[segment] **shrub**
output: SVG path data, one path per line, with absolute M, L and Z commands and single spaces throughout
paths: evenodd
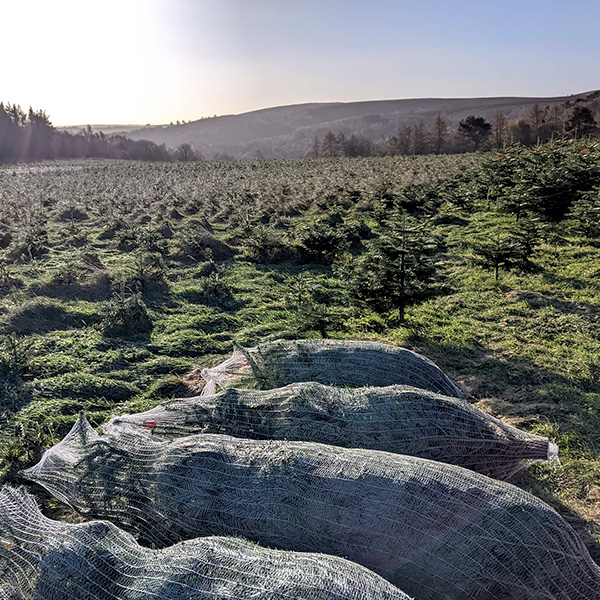
M 262 264 L 272 264 L 291 260 L 295 255 L 293 248 L 286 242 L 283 236 L 273 229 L 267 226 L 259 225 L 251 230 L 244 238 L 242 244 L 245 256 L 255 262 Z
M 542 238 L 542 226 L 533 218 L 529 217 L 510 227 L 497 227 L 489 232 L 484 236 L 480 236 L 472 242 L 471 247 L 473 254 L 472 259 L 475 264 L 494 271 L 496 282 L 499 278 L 499 271 L 502 266 L 505 270 L 516 269 L 526 272 L 534 270 L 535 266 L 531 259 Z
M 26 373 L 29 367 L 32 345 L 30 340 L 17 336 L 14 332 L 0 337 L 0 373 L 6 374 L 11 373 L 19 375 Z
M 473 255 L 472 259 L 474 264 L 478 265 L 488 270 L 494 270 L 495 276 L 495 280 L 499 281 L 499 274 L 500 266 L 508 269 L 512 266 L 516 252 L 516 246 L 514 240 L 508 232 L 497 230 L 484 239 L 475 240 L 471 245 Z
M 48 233 L 43 223 L 27 223 L 19 231 L 13 244 L 11 251 L 11 256 L 15 259 L 19 259 L 32 260 L 48 252 Z
M 0 249 L 5 249 L 9 247 L 12 241 L 13 237 L 11 233 L 7 230 L 2 230 L 4 231 L 0 231 Z
M 132 280 L 137 286 L 143 289 L 153 286 L 160 286 L 165 284 L 165 265 L 162 255 L 158 253 L 152 253 L 140 251 L 136 253 L 133 267 Z
M 224 307 L 231 306 L 235 301 L 233 291 L 222 271 L 216 268 L 200 281 L 200 297 L 202 302 L 208 305 L 214 305 Z
M 335 258 L 337 254 L 346 248 L 347 244 L 345 232 L 338 227 L 334 228 L 326 224 L 316 224 L 312 226 L 300 228 L 296 233 L 296 238 L 299 244 L 303 262 L 315 262 L 325 264 L 331 264 Z
M 161 232 L 161 230 L 152 228 L 143 228 L 139 230 L 137 238 L 137 245 L 140 250 L 150 253 L 157 254 L 166 255 L 169 249 L 168 242 L 165 237 Z
M 8 411 L 16 411 L 22 406 L 29 404 L 32 400 L 30 387 L 25 384 L 21 376 L 17 373 L 5 370 L 6 366 L 0 361 L 0 417 L 5 418 Z M 0 450 L 0 459 L 2 454 Z
M 153 328 L 153 324 L 140 294 L 135 294 L 127 297 L 123 286 L 119 292 L 114 295 L 105 308 L 102 315 L 102 331 L 105 336 L 112 337 L 130 337 L 152 333 Z
M 8 290 L 15 286 L 18 280 L 12 276 L 7 264 L 4 259 L 0 258 L 0 291 L 4 290 Z
M 116 219 L 111 221 L 105 226 L 103 230 L 98 236 L 98 240 L 105 240 L 114 238 L 116 234 L 122 230 L 127 228 L 129 226 L 121 219 Z
M 124 251 L 132 251 L 138 247 L 139 228 L 136 226 L 129 225 L 124 228 L 117 230 L 115 237 L 118 249 Z
M 573 204 L 568 215 L 568 227 L 570 231 L 575 234 L 582 235 L 590 239 L 594 239 L 600 237 L 600 186 L 597 186 L 592 190 L 580 193 L 580 197 Z
M 55 271 L 52 277 L 54 283 L 69 285 L 76 283 L 82 274 L 82 266 L 77 260 L 68 260 L 61 263 Z
M 600 183 L 600 162 L 597 158 L 599 150 L 597 146 L 586 147 L 587 142 L 572 141 L 547 144 L 536 148 L 514 147 L 485 162 L 481 176 L 490 191 L 490 198 L 497 200 L 503 209 L 514 214 L 518 217 L 527 211 L 537 213 L 556 221 L 562 220 L 571 207 L 580 197 L 580 193 L 591 190 Z
M 288 308 L 292 311 L 294 324 L 298 333 L 304 333 L 317 330 L 323 338 L 327 338 L 329 332 L 340 328 L 344 321 L 344 309 L 336 305 L 328 291 L 318 279 L 305 274 L 300 274 L 295 280 L 289 283 L 285 301 Z
M 64 209 L 58 214 L 58 218 L 62 221 L 68 222 L 88 220 L 88 215 L 84 212 L 74 206 L 69 207 Z

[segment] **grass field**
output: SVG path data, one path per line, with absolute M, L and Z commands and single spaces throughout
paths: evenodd
M 569 226 L 569 220 L 540 210 L 525 187 L 509 182 L 500 156 L 464 155 L 456 156 L 223 163 L 153 164 L 95 161 L 0 167 L 0 318 L 2 351 L 0 363 L 0 448 L 2 480 L 15 481 L 19 470 L 37 461 L 42 451 L 62 438 L 81 410 L 98 426 L 112 414 L 147 408 L 168 397 L 184 394 L 197 382 L 185 378 L 195 365 L 212 365 L 231 351 L 234 343 L 247 346 L 278 337 L 318 337 L 320 330 L 335 338 L 378 340 L 406 346 L 434 359 L 477 405 L 520 427 L 550 437 L 559 444 L 561 464 L 533 465 L 515 481 L 553 504 L 581 531 L 594 558 L 600 560 L 600 239 Z M 435 257 L 436 285 L 406 309 L 406 321 L 400 322 L 397 310 L 381 310 L 352 297 L 343 265 L 351 265 L 382 232 L 386 219 L 394 210 L 405 210 L 439 241 Z M 526 263 L 499 262 L 498 271 L 477 257 L 482 243 L 492 244 L 533 221 L 537 232 Z M 560 168 L 596 170 L 599 156 L 581 144 L 566 149 L 546 150 L 558 178 L 567 178 Z M 522 201 L 524 216 L 507 209 Z M 533 154 L 515 157 L 514 161 L 539 160 Z

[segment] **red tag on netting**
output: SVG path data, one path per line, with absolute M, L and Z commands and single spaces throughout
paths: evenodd
M 154 421 L 146 421 L 145 424 L 146 428 L 153 430 L 157 425 L 158 424 L 157 421 L 153 420 Z

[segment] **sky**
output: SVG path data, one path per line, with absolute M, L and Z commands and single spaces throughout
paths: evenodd
M 593 0 L 226 0 L 0 0 L 0 100 L 47 111 L 54 125 L 103 124 L 159 124 L 289 104 L 428 97 L 559 96 L 600 89 L 600 2 Z

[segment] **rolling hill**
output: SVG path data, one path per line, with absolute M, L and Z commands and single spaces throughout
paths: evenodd
M 328 130 L 363 136 L 373 142 L 394 134 L 401 128 L 422 122 L 427 126 L 434 122 L 438 114 L 442 115 L 451 131 L 456 128 L 460 120 L 471 114 L 482 116 L 490 121 L 498 111 L 513 120 L 525 117 L 536 103 L 543 108 L 583 99 L 592 92 L 568 96 L 547 98 L 524 97 L 412 99 L 370 101 L 343 103 L 313 103 L 269 108 L 236 115 L 228 115 L 203 119 L 178 125 L 147 127 L 127 131 L 126 135 L 133 139 L 145 139 L 174 148 L 183 143 L 190 144 L 207 158 L 225 154 L 238 158 L 253 158 L 260 155 L 269 158 L 293 158 L 306 156 L 316 136 L 322 137 Z

